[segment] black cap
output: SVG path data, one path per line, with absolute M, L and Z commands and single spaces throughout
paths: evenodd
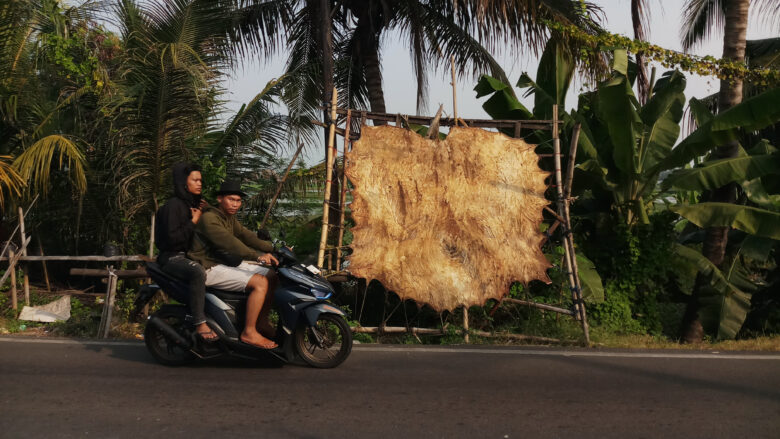
M 247 194 L 241 190 L 241 186 L 239 182 L 234 180 L 225 180 L 221 185 L 219 190 L 216 194 L 217 196 L 224 195 L 234 195 L 232 194 L 238 195 L 246 198 Z

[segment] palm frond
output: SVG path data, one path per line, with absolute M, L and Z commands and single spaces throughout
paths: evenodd
M 0 207 L 4 206 L 6 197 L 17 198 L 21 197 L 22 191 L 26 185 L 25 181 L 13 166 L 11 162 L 12 158 L 13 157 L 5 155 L 0 157 Z
M 50 135 L 40 139 L 34 143 L 14 160 L 13 167 L 23 180 L 29 182 L 28 186 L 46 196 L 52 183 L 53 165 L 55 169 L 64 172 L 77 192 L 84 193 L 87 185 L 85 169 L 86 165 L 84 155 L 75 142 L 63 135 Z
M 727 3 L 725 0 L 689 0 L 685 5 L 683 12 L 683 21 L 681 31 L 681 37 L 683 50 L 687 51 L 709 38 L 714 33 L 722 31 L 725 21 L 724 9 Z

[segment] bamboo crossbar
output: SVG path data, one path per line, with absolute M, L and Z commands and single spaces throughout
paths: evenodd
M 458 117 L 457 121 L 453 118 L 439 118 L 439 126 L 455 126 L 456 123 L 465 122 L 469 127 L 488 128 L 509 128 L 514 129 L 519 121 L 523 128 L 539 130 L 551 130 L 552 123 L 562 124 L 562 121 L 544 120 L 534 120 L 530 121 L 522 120 L 463 119 Z M 368 120 L 391 122 L 395 123 L 398 118 L 399 114 L 384 113 L 365 111 L 359 111 L 352 109 L 352 118 L 364 118 Z M 403 115 L 402 119 L 410 124 L 425 125 L 429 125 L 434 118 L 433 116 Z M 338 115 L 346 115 L 348 109 L 339 108 L 335 109 Z
M 566 309 L 546 304 L 534 302 L 511 298 L 504 298 L 503 301 L 504 302 L 512 303 L 531 307 L 546 310 L 551 311 L 562 314 L 573 316 L 576 314 L 571 310 Z
M 80 261 L 103 262 L 117 261 L 118 262 L 145 262 L 154 259 L 144 255 L 118 256 L 112 256 L 108 257 L 104 256 L 77 256 L 58 255 L 54 256 L 22 256 L 16 260 L 21 261 L 33 262 L 40 261 Z M 9 257 L 0 257 L 0 261 L 8 261 Z
M 110 272 L 105 269 L 72 268 L 71 268 L 69 272 L 71 276 L 105 277 L 109 276 Z M 143 267 L 138 269 L 130 270 L 117 269 L 112 271 L 118 278 L 129 279 L 145 278 L 150 277 Z
M 414 335 L 435 335 L 442 336 L 447 334 L 446 330 L 435 328 L 401 327 L 386 326 L 384 327 L 367 327 L 359 326 L 351 328 L 353 333 L 362 333 L 383 335 L 384 334 L 404 334 L 406 333 Z M 480 337 L 491 338 L 505 338 L 517 340 L 522 340 L 549 343 L 561 343 L 559 339 L 544 337 L 526 335 L 522 334 L 502 333 L 491 333 L 486 331 L 474 330 L 470 330 L 469 333 Z

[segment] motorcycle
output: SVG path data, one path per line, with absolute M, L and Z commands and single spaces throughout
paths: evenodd
M 205 312 L 207 323 L 218 336 L 216 341 L 204 341 L 197 333 L 189 307 L 189 290 L 186 284 L 162 271 L 155 262 L 146 262 L 147 273 L 155 283 L 142 288 L 135 303 L 136 309 L 142 308 L 161 289 L 180 304 L 167 303 L 148 317 L 144 337 L 147 349 L 159 363 L 172 366 L 184 365 L 195 360 L 227 356 L 255 359 L 268 358 L 269 355 L 287 363 L 299 358 L 309 365 L 318 368 L 333 368 L 345 361 L 352 349 L 352 333 L 345 319 L 345 312 L 327 300 L 334 294 L 333 286 L 313 267 L 298 263 L 292 249 L 283 244 L 274 254 L 280 263 L 275 267 L 268 267 L 276 272 L 278 280 L 274 294 L 274 308 L 277 318 L 274 340 L 279 346 L 269 351 L 243 342 L 238 338 L 243 330 L 247 293 L 206 288 Z

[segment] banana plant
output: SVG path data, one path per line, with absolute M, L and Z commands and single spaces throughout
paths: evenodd
M 770 271 L 777 270 L 776 256 L 772 260 L 771 253 L 780 238 L 780 196 L 776 181 L 780 171 L 780 154 L 767 140 L 763 139 L 746 151 L 741 147 L 738 157 L 705 161 L 692 168 L 676 170 L 661 183 L 664 189 L 688 190 L 703 193 L 735 182 L 741 195 L 739 204 L 709 202 L 676 204 L 670 208 L 691 223 L 702 228 L 721 226 L 737 230 L 729 240 L 728 257 L 722 267 L 715 266 L 697 250 L 683 245 L 677 247 L 677 256 L 681 266 L 695 267 L 693 274 L 699 273 L 704 283 L 689 306 L 696 306 L 703 326 L 717 333 L 718 338 L 734 338 L 740 329 L 750 308 L 752 294 L 768 287 L 763 284 Z M 691 100 L 691 110 L 699 128 L 679 144 L 661 167 L 678 166 L 702 157 L 715 147 L 731 140 L 747 141 L 752 133 L 780 121 L 780 111 L 775 104 L 780 97 L 780 90 L 775 89 L 746 100 L 741 104 L 715 116 L 708 108 L 695 100 Z

